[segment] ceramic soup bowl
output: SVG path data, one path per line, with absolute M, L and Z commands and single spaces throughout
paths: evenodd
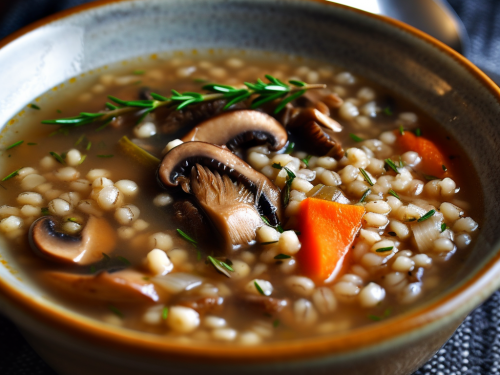
M 404 314 L 364 327 L 329 336 L 249 347 L 172 343 L 159 337 L 107 325 L 76 313 L 45 299 L 43 291 L 32 283 L 7 250 L 4 242 L 0 239 L 0 309 L 16 323 L 39 354 L 60 374 L 196 374 L 201 373 L 228 374 L 234 373 L 303 374 L 307 372 L 337 374 L 410 374 L 432 356 L 446 341 L 465 317 L 500 286 L 499 224 L 497 218 L 500 201 L 500 160 L 497 149 L 500 139 L 500 91 L 485 75 L 463 57 L 425 34 L 396 21 L 320 1 L 209 0 L 149 0 L 145 1 L 99 1 L 66 11 L 27 27 L 0 43 L 0 123 L 6 132 L 16 127 L 16 116 L 25 105 L 48 90 L 72 77 L 107 64 L 168 51 L 203 49 L 257 50 L 296 55 L 324 61 L 342 67 L 367 78 L 400 95 L 428 114 L 452 134 L 468 154 L 477 173 L 470 172 L 470 178 L 476 179 L 477 193 L 484 197 L 484 213 L 480 232 L 471 255 L 442 292 Z

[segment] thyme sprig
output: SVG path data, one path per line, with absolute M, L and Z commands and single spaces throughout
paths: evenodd
M 229 100 L 223 109 L 225 110 L 235 104 L 253 97 L 250 107 L 254 109 L 274 100 L 282 99 L 273 112 L 278 113 L 291 101 L 302 95 L 308 90 L 326 88 L 325 84 L 310 84 L 300 81 L 290 80 L 288 84 L 270 75 L 265 75 L 268 82 L 257 79 L 256 83 L 244 82 L 246 88 L 238 88 L 231 86 L 219 84 L 206 84 L 202 89 L 208 93 L 187 92 L 181 93 L 172 89 L 172 96 L 166 97 L 155 93 L 151 93 L 152 100 L 135 100 L 127 101 L 111 96 L 107 97 L 114 103 L 106 103 L 107 111 L 94 113 L 82 112 L 77 116 L 67 118 L 44 120 L 42 124 L 59 125 L 66 127 L 76 127 L 98 122 L 106 122 L 123 115 L 135 112 L 139 113 L 139 123 L 149 113 L 162 106 L 172 106 L 179 110 L 193 104 L 221 99 Z

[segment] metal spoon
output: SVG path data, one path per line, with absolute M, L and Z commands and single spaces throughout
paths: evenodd
M 360 9 L 371 13 L 384 15 L 401 21 L 411 25 L 425 32 L 446 44 L 465 56 L 470 58 L 470 39 L 464 26 L 458 16 L 451 7 L 445 0 L 334 0 L 327 0 Z M 500 75 L 475 63 L 479 67 L 498 84 L 500 85 Z

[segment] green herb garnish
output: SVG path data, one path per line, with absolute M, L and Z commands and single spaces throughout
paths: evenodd
M 135 75 L 143 75 L 145 72 L 145 70 L 134 70 L 133 73 Z
M 92 142 L 90 141 L 89 140 L 85 148 L 88 152 L 89 151 L 92 145 Z
M 386 252 L 393 250 L 393 246 L 389 246 L 391 247 L 386 247 L 377 249 L 375 250 L 377 253 Z
M 94 274 L 96 271 L 96 267 L 93 265 L 91 265 L 89 270 L 91 274 Z
M 383 109 L 383 113 L 388 116 L 394 115 L 393 114 L 393 112 L 390 106 L 388 106 Z
M 348 135 L 350 136 L 350 137 L 353 141 L 358 142 L 362 142 L 363 140 L 363 139 L 356 135 L 352 133 Z
M 281 170 L 282 168 L 281 164 L 277 163 L 273 163 L 272 166 L 273 168 Z
M 258 281 L 254 281 L 254 284 L 258 292 L 262 295 L 266 296 L 266 295 L 260 286 L 257 282 Z
M 41 108 L 37 105 L 33 103 L 28 106 L 33 109 L 40 110 Z
M 371 179 L 367 172 L 362 168 L 359 168 L 359 170 L 368 184 L 371 186 L 375 185 L 374 184 Z
M 391 188 L 388 192 L 388 194 L 392 195 L 393 196 L 399 200 L 401 200 L 398 194 L 392 189 Z
M 288 168 L 287 167 L 283 167 L 285 170 L 287 174 L 284 192 L 283 196 L 283 200 L 284 206 L 287 206 L 289 202 L 290 198 L 291 184 L 292 186 L 293 181 L 296 177 L 294 173 Z
M 164 307 L 162 311 L 162 319 L 165 320 L 167 319 L 169 311 L 168 307 Z
M 67 221 L 71 222 L 78 223 L 78 220 L 76 218 L 70 217 L 71 218 L 67 218 Z
M 78 164 L 81 165 L 85 160 L 87 156 L 88 155 L 82 155 L 80 160 Z
M 123 313 L 117 308 L 115 306 L 111 305 L 109 305 L 108 308 L 110 311 L 119 317 L 123 319 L 124 317 Z
M 31 142 L 27 143 L 27 145 L 32 146 L 37 145 L 37 143 L 36 143 Z
M 430 181 L 432 180 L 436 180 L 440 178 L 431 175 L 423 174 L 423 176 L 426 180 Z
M 287 259 L 291 258 L 291 256 L 286 254 L 279 254 L 275 256 L 274 259 L 278 260 Z
M 422 222 L 428 219 L 434 215 L 437 212 L 433 209 L 429 211 L 424 215 L 417 220 L 417 222 Z
M 56 153 L 51 151 L 51 152 L 48 153 L 55 159 L 55 160 L 64 165 L 65 164 L 64 160 L 61 155 L 60 155 Z
M 78 116 L 59 119 L 43 120 L 43 124 L 61 125 L 63 127 L 72 127 L 85 125 L 99 121 L 103 121 L 129 113 L 144 110 L 144 115 L 164 106 L 173 106 L 177 111 L 193 104 L 220 99 L 224 99 L 228 101 L 224 107 L 225 111 L 233 105 L 253 97 L 250 108 L 254 109 L 274 100 L 281 100 L 274 110 L 275 115 L 281 111 L 287 103 L 302 95 L 308 90 L 326 88 L 325 84 L 308 84 L 304 82 L 291 80 L 287 84 L 270 75 L 264 75 L 269 82 L 264 82 L 260 79 L 253 83 L 245 82 L 246 88 L 236 88 L 231 86 L 219 84 L 206 84 L 202 89 L 208 92 L 205 94 L 190 92 L 181 93 L 175 90 L 171 90 L 171 94 L 168 98 L 151 92 L 152 100 L 136 100 L 128 101 L 111 96 L 107 97 L 119 107 L 106 112 L 96 113 L 81 112 Z
M 442 223 L 441 226 L 441 233 L 442 233 L 449 227 L 444 223 Z
M 280 325 L 280 321 L 281 320 L 277 319 L 273 321 L 273 327 L 276 328 Z
M 19 168 L 2 179 L 2 181 L 6 181 L 18 175 L 19 173 L 19 171 L 23 168 Z
M 382 316 L 370 315 L 368 315 L 368 318 L 374 321 L 379 321 L 381 320 L 389 317 L 391 313 L 391 309 L 389 308 L 387 308 L 384 312 Z
M 42 215 L 45 216 L 50 214 L 50 212 L 48 208 L 49 207 L 42 207 L 41 210 Z
M 103 257 L 104 260 L 109 261 L 111 258 L 106 253 L 102 253 Z
M 189 242 L 196 248 L 197 248 L 198 244 L 198 242 L 192 238 L 180 229 L 176 229 L 178 234 L 183 238 Z
M 233 272 L 234 272 L 234 269 L 226 262 L 221 261 L 211 256 L 207 256 L 207 263 L 209 263 L 213 265 L 217 271 L 223 274 L 229 278 L 231 277 L 231 276 L 228 271 Z
M 303 161 L 306 165 L 308 168 L 309 166 L 309 160 L 311 159 L 312 155 L 307 155 L 306 158 L 300 160 Z
M 268 245 L 277 243 L 280 241 L 270 241 L 268 242 L 263 242 L 259 244 L 261 245 Z
M 419 128 L 415 129 L 415 135 L 418 137 L 422 136 L 421 135 L 421 130 L 422 129 Z
M 7 147 L 6 150 L 9 150 L 24 143 L 24 140 L 22 140 L 17 142 L 16 142 Z
M 103 155 L 96 155 L 97 157 L 102 158 L 110 158 L 114 156 L 113 154 L 105 154 Z
M 400 135 L 404 135 L 404 129 L 402 125 L 399 126 L 399 131 Z
M 284 153 L 287 154 L 291 154 L 293 152 L 295 145 L 295 143 L 293 142 L 289 142 L 289 144 L 288 144 Z
M 359 203 L 363 203 L 368 195 L 371 193 L 371 189 L 368 188 L 363 194 L 359 202 Z
M 389 158 L 388 158 L 384 160 L 387 165 L 394 171 L 398 174 L 400 173 L 395 163 Z

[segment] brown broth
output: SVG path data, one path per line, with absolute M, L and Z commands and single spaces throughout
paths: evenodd
M 172 217 L 171 206 L 160 208 L 151 203 L 153 198 L 164 191 L 156 184 L 155 171 L 136 163 L 119 149 L 117 142 L 124 134 L 133 139 L 132 130 L 138 115 L 127 116 L 100 131 L 96 131 L 97 125 L 93 124 L 71 129 L 68 134 L 55 133 L 57 126 L 39 124 L 44 119 L 74 116 L 81 112 L 97 112 L 103 109 L 108 94 L 126 100 L 137 100 L 139 91 L 146 87 L 162 95 L 168 96 L 171 89 L 179 91 L 200 91 L 204 80 L 212 78 L 217 83 L 235 85 L 247 81 L 252 82 L 268 73 L 282 79 L 296 77 L 305 81 L 316 72 L 319 81 L 327 84 L 329 89 L 342 93 L 341 98 L 356 98 L 356 94 L 362 87 L 371 87 L 376 94 L 376 103 L 382 109 L 367 128 L 351 120 L 343 120 L 334 110 L 331 115 L 345 127 L 338 137 L 346 150 L 359 145 L 349 135 L 353 133 L 365 140 L 378 138 L 381 133 L 398 128 L 397 122 L 398 114 L 410 111 L 417 114 L 418 122 L 408 127 L 414 130 L 418 127 L 423 135 L 438 144 L 450 158 L 448 166 L 460 190 L 453 198 L 453 202 L 463 202 L 465 214 L 478 221 L 481 217 L 482 207 L 481 198 L 474 194 L 473 180 L 466 180 L 463 170 L 473 170 L 470 162 L 451 136 L 447 134 L 427 115 L 383 88 L 356 76 L 356 84 L 344 85 L 336 83 L 334 76 L 343 70 L 322 63 L 279 56 L 237 56 L 244 66 L 227 66 L 228 55 L 202 56 L 166 57 L 151 61 L 144 59 L 94 71 L 58 87 L 46 94 L 37 103 L 42 110 L 27 108 L 17 122 L 4 130 L 2 139 L 4 147 L 19 140 L 24 140 L 23 144 L 2 153 L 1 171 L 3 176 L 22 167 L 39 168 L 38 161 L 52 151 L 60 154 L 76 147 L 87 157 L 78 168 L 82 179 L 93 168 L 104 168 L 111 171 L 113 181 L 124 179 L 136 181 L 142 193 L 131 202 L 141 209 L 140 217 L 149 224 L 147 229 L 136 232 L 130 239 L 119 240 L 117 248 L 110 256 L 124 257 L 136 268 L 148 274 L 142 262 L 150 250 L 149 237 L 154 232 L 168 232 L 174 240 L 174 246 L 185 250 L 185 265 L 175 268 L 184 272 L 193 272 L 211 278 L 211 283 L 233 295 L 239 294 L 250 277 L 238 280 L 218 274 L 205 260 L 214 247 L 201 244 L 198 250 L 175 233 L 177 226 Z M 452 256 L 445 257 L 432 254 L 434 266 L 424 272 L 421 296 L 412 303 L 403 305 L 398 302 L 397 294 L 388 293 L 382 303 L 372 308 L 360 308 L 357 303 L 339 303 L 335 312 L 319 316 L 314 329 L 307 325 L 293 324 L 293 313 L 277 314 L 257 312 L 246 307 L 233 298 L 227 298 L 223 308 L 210 314 L 224 317 L 228 326 L 239 332 L 256 331 L 262 341 L 285 340 L 314 335 L 328 334 L 369 324 L 404 312 L 415 305 L 431 298 L 445 288 L 451 275 L 459 269 L 467 255 L 467 250 L 460 249 Z M 183 336 L 172 331 L 162 322 L 156 325 L 144 323 L 143 315 L 148 306 L 83 300 L 47 286 L 47 297 L 84 315 L 137 330 L 173 337 Z M 40 276 L 44 270 L 68 270 L 68 267 L 54 264 L 37 257 L 30 248 L 25 233 L 9 241 L 19 264 L 31 274 L 34 282 L 45 283 Z M 280 271 L 282 260 L 268 263 L 265 273 L 256 278 L 265 278 L 273 283 L 273 297 L 295 300 L 302 297 L 289 291 L 284 281 L 286 275 Z M 21 191 L 18 177 L 2 182 L 1 205 L 19 206 L 15 199 Z M 170 135 L 156 135 L 139 143 L 159 158 L 164 146 L 185 131 L 181 131 Z M 244 246 L 234 254 L 233 260 L 242 259 L 241 251 L 254 252 L 258 262 L 259 254 L 268 248 L 258 245 Z M 210 340 L 210 329 L 200 328 L 186 336 L 201 341 Z M 371 282 L 384 283 L 385 270 L 369 275 L 363 285 Z M 178 301 L 197 294 L 197 288 L 168 300 L 167 306 L 175 305 Z M 68 192 L 68 183 L 53 180 L 53 188 Z M 111 76 L 122 78 L 126 84 L 103 85 L 109 80 Z M 411 239 L 401 242 L 399 249 L 416 249 Z M 88 266 L 69 269 L 77 273 L 89 273 L 92 269 Z M 105 214 L 115 229 L 120 226 L 112 217 L 112 213 Z M 345 193 L 354 203 L 360 196 Z M 123 317 L 114 316 L 112 311 L 119 310 Z M 399 155 L 400 151 L 395 147 L 391 155 Z M 179 75 L 195 70 L 185 77 Z M 348 272 L 348 263 L 342 273 Z M 291 274 L 300 274 L 300 268 Z

